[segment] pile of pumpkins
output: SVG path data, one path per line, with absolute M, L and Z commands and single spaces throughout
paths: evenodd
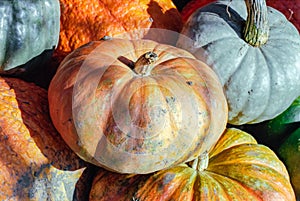
M 193 0 L 179 8 L 176 0 L 123 0 L 119 1 L 95 0 L 41 0 L 33 1 L 18 0 L 1 2 L 0 73 L 0 200 L 109 201 L 137 201 L 174 200 L 178 201 L 233 200 L 295 201 L 300 199 L 300 66 L 299 5 L 290 1 L 254 0 Z M 269 6 L 278 6 L 278 10 Z

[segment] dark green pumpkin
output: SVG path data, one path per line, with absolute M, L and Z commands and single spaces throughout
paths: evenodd
M 284 163 L 286 166 L 290 176 L 291 182 L 295 192 L 298 201 L 299 199 L 300 201 L 300 127 L 290 135 L 280 147 L 278 150 L 278 155 Z
M 24 64 L 35 57 L 39 55 L 46 50 L 53 49 L 58 43 L 60 27 L 60 6 L 58 0 L 1 0 L 0 5 L 0 73 L 13 69 L 16 67 Z

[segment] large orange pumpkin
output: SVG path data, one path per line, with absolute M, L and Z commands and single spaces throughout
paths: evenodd
M 278 158 L 272 150 L 263 145 L 257 144 L 254 138 L 250 135 L 240 130 L 231 128 L 226 131 L 214 148 L 209 154 L 205 154 L 190 164 L 184 164 L 168 169 L 159 171 L 155 173 L 146 175 L 131 175 L 112 173 L 101 169 L 94 179 L 90 195 L 90 201 L 108 201 L 112 200 L 125 201 L 163 201 L 167 200 L 186 201 L 206 201 L 210 200 L 233 201 L 295 201 L 295 195 L 290 182 L 288 173 L 284 165 Z
M 28 83 L 18 79 L 0 77 L 0 200 L 20 200 L 24 201 L 31 200 L 72 200 L 76 185 L 85 169 L 86 165 L 65 143 L 52 124 L 50 118 L 48 109 L 47 92 L 34 84 Z
M 49 86 L 49 94 L 50 113 L 54 124 L 68 145 L 82 158 L 92 163 L 114 171 L 125 173 L 148 173 L 194 159 L 203 152 L 209 150 L 221 135 L 226 126 L 228 108 L 222 88 L 216 74 L 204 63 L 196 59 L 189 53 L 181 49 L 149 40 L 137 40 L 113 39 L 92 42 L 76 50 L 65 58 L 59 67 Z
M 131 33 L 127 36 L 130 38 L 142 38 L 148 34 L 148 28 L 155 28 L 171 30 L 176 32 L 180 32 L 183 24 L 181 20 L 181 16 L 177 9 L 171 0 L 120 0 L 116 1 L 106 0 L 60 0 L 61 10 L 61 26 L 60 37 L 57 52 L 70 52 L 82 45 L 91 41 L 98 40 L 106 36 L 115 36 L 126 32 Z M 160 34 L 156 36 L 156 38 L 167 39 L 175 43 L 176 39 L 175 35 L 170 39 L 170 35 L 163 36 Z

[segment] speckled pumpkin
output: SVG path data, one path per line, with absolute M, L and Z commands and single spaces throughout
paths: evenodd
M 126 37 L 138 39 L 144 37 L 149 32 L 148 28 L 155 28 L 171 30 L 176 32 L 180 32 L 183 25 L 180 14 L 171 0 L 146 0 L 142 1 L 138 0 L 120 0 L 116 1 L 106 0 L 60 0 L 61 8 L 61 24 L 60 39 L 57 52 L 65 52 L 69 53 L 82 45 L 91 41 L 98 40 L 106 36 L 114 36 L 125 33 L 129 33 Z M 165 35 L 157 34 L 155 38 L 175 42 L 177 38 L 170 35 Z
M 131 175 L 112 173 L 104 170 L 100 170 L 94 179 L 90 195 L 90 201 L 108 201 L 112 200 L 125 201 L 149 201 L 158 200 L 163 201 L 167 200 L 186 201 L 204 201 L 211 200 L 230 201 L 234 200 L 239 201 L 295 201 L 295 195 L 290 182 L 288 173 L 284 165 L 278 158 L 271 149 L 263 145 L 258 144 L 252 136 L 238 129 L 231 128 L 226 130 L 216 145 L 209 154 L 204 154 L 196 160 L 189 164 L 184 164 L 168 169 L 159 171 L 155 173 L 146 175 Z
M 217 76 L 206 64 L 196 59 L 188 52 L 172 46 L 162 44 L 149 40 L 137 40 L 111 39 L 91 42 L 74 51 L 66 57 L 59 67 L 50 84 L 48 93 L 51 117 L 55 126 L 69 146 L 82 158 L 94 164 L 116 172 L 129 173 L 148 173 L 194 159 L 214 145 L 226 127 L 228 113 L 226 99 Z
M 199 58 L 204 59 L 214 70 L 218 74 L 225 91 L 229 107 L 229 123 L 237 125 L 257 123 L 274 118 L 284 111 L 300 94 L 300 40 L 299 33 L 294 25 L 288 21 L 284 15 L 277 10 L 266 6 L 266 2 L 263 0 L 258 1 L 254 0 L 236 1 L 223 0 L 208 5 L 194 12 L 187 21 L 181 33 L 186 35 L 192 39 L 192 43 L 180 37 L 177 46 L 182 48 L 187 49 Z
M 84 162 L 67 146 L 52 124 L 50 118 L 48 109 L 47 92 L 34 84 L 28 83 L 18 79 L 0 77 L 0 200 L 17 200 L 24 201 L 33 200 L 37 201 L 46 200 L 72 200 L 76 184 L 80 177 L 86 166 Z

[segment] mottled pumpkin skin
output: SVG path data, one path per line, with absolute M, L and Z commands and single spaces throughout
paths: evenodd
M 205 151 L 210 149 L 216 142 L 225 128 L 227 121 L 227 103 L 221 86 L 215 73 L 204 63 L 194 58 L 190 53 L 169 45 L 160 44 L 150 40 L 135 40 L 114 39 L 106 41 L 96 41 L 83 46 L 67 56 L 59 67 L 57 72 L 50 84 L 48 93 L 51 117 L 55 126 L 69 146 L 82 158 L 94 164 L 117 172 L 128 173 L 148 173 L 193 159 Z M 142 71 L 143 66 L 131 68 L 140 57 L 148 51 L 156 53 L 159 59 L 153 64 L 149 74 L 142 75 L 138 73 Z
M 287 20 L 283 14 L 268 6 L 268 18 L 270 30 L 267 42 L 259 47 L 255 47 L 247 43 L 243 38 L 243 30 L 247 13 L 246 6 L 244 1 L 218 1 L 218 2 L 210 4 L 194 12 L 186 23 L 181 33 L 191 38 L 193 42 L 186 41 L 185 38 L 179 38 L 177 46 L 190 51 L 198 58 L 204 59 L 213 69 L 218 74 L 225 91 L 229 107 L 229 123 L 239 125 L 250 123 L 257 123 L 274 118 L 285 110 L 300 94 L 300 40 L 299 33 L 295 27 Z
M 50 50 L 56 47 L 59 38 L 60 26 L 60 11 L 59 0 L 34 0 L 36 1 L 19 0 L 7 1 L 5 0 L 0 2 L 0 17 L 1 21 L 0 28 L 0 73 L 14 68 L 27 62 L 31 59 L 41 54 L 45 50 Z
M 84 1 L 80 0 L 60 0 L 61 8 L 61 28 L 59 46 L 58 44 L 57 52 L 71 52 L 82 45 L 94 40 L 98 40 L 106 36 L 116 36 L 121 34 L 128 33 L 128 35 L 122 35 L 122 37 L 135 39 L 142 38 L 148 34 L 148 28 L 155 28 L 171 30 L 175 32 L 180 32 L 183 25 L 180 14 L 171 0 L 145 0 L 141 1 L 137 0 L 120 0 L 116 1 L 106 0 L 88 0 Z M 175 43 L 177 34 L 173 36 L 167 35 L 163 36 L 160 33 L 156 35 L 156 39 L 167 40 Z
M 49 115 L 47 96 L 47 92 L 34 84 L 28 83 L 18 79 L 0 77 L 0 176 L 0 200 L 13 201 L 19 200 L 21 201 L 34 200 L 38 201 L 45 200 L 72 200 L 75 186 L 81 175 L 85 167 L 85 163 L 67 146 L 52 124 Z
M 268 147 L 256 143 L 255 139 L 250 135 L 240 130 L 231 128 L 227 130 L 222 136 L 214 148 L 209 154 L 209 158 L 208 167 L 204 170 L 200 171 L 184 164 L 168 169 L 159 171 L 155 173 L 146 175 L 128 175 L 113 173 L 104 170 L 100 170 L 94 179 L 90 195 L 90 201 L 107 201 L 111 200 L 128 201 L 134 200 L 149 201 L 158 200 L 195 201 L 217 200 L 224 201 L 238 200 L 243 201 L 283 201 L 295 201 L 295 195 L 289 180 L 289 176 L 284 165 Z

